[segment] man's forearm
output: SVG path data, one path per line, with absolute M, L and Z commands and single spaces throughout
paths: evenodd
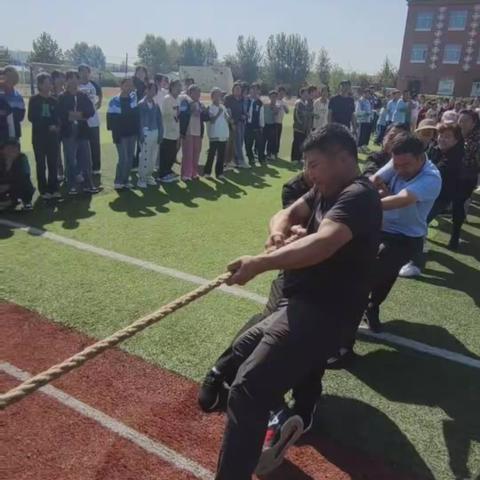
M 381 199 L 382 207 L 383 210 L 391 210 L 395 209 L 404 208 L 416 202 L 414 198 L 413 200 L 410 196 L 406 195 L 396 194 L 398 195 L 390 195 L 385 197 Z
M 281 210 L 271 218 L 269 225 L 269 234 L 279 233 L 288 236 L 290 229 L 293 224 L 291 221 L 289 213 L 285 210 Z
M 260 273 L 272 270 L 287 270 L 305 268 L 319 263 L 327 259 L 337 250 L 338 246 L 335 245 L 320 232 L 304 237 L 269 254 L 262 254 L 257 257 Z

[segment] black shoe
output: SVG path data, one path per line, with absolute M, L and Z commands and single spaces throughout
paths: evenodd
M 366 310 L 364 314 L 364 318 L 370 330 L 374 333 L 382 333 L 382 326 L 379 317 L 379 306 L 371 306 L 369 305 Z
M 449 243 L 447 247 L 450 250 L 456 252 L 459 250 L 459 243 L 460 243 L 458 238 L 451 238 Z
M 327 369 L 335 370 L 346 369 L 350 368 L 356 359 L 356 355 L 352 348 L 342 348 L 337 355 L 330 357 L 327 361 Z
M 206 376 L 200 388 L 198 399 L 199 406 L 204 412 L 209 413 L 225 409 L 228 397 L 228 387 L 223 376 L 211 369 Z

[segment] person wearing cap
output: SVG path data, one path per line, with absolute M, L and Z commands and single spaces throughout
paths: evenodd
M 425 151 L 428 152 L 435 144 L 437 132 L 437 122 L 432 119 L 423 119 L 419 124 L 415 131 L 415 135 L 421 140 L 424 145 Z
M 22 201 L 23 210 L 32 210 L 32 199 L 35 189 L 32 184 L 30 177 L 30 169 L 27 156 L 21 152 L 19 141 L 13 138 L 5 141 L 0 147 L 0 211 L 15 208 L 19 201 Z

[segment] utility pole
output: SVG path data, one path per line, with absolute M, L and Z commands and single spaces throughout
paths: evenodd
M 126 53 L 125 68 L 125 77 L 127 77 L 128 73 L 128 52 Z

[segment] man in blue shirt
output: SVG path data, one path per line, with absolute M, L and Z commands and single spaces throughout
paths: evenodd
M 425 157 L 423 143 L 410 133 L 397 135 L 392 145 L 392 160 L 379 170 L 371 179 L 378 189 L 382 197 L 383 217 L 382 238 L 375 267 L 375 277 L 370 295 L 369 304 L 365 314 L 365 319 L 373 332 L 380 332 L 379 307 L 388 295 L 396 280 L 400 269 L 416 251 L 422 248 L 423 239 L 427 234 L 427 217 L 441 190 L 441 176 L 436 166 Z
M 392 98 L 388 102 L 386 107 L 387 113 L 386 118 L 387 122 L 387 126 L 392 123 L 393 123 L 393 118 L 396 110 L 397 104 L 400 99 L 400 92 L 395 90 L 392 94 Z
M 392 118 L 394 124 L 400 124 L 409 126 L 411 113 L 410 103 L 411 99 L 409 91 L 404 91 L 402 97 L 397 101 L 395 111 L 393 115 L 393 120 Z

